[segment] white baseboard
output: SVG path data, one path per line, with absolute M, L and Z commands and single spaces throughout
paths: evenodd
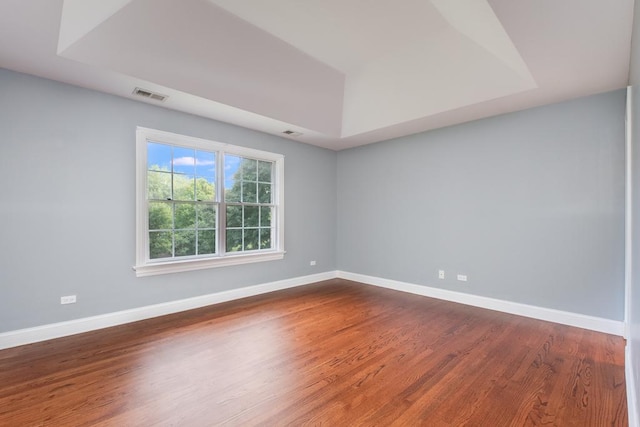
M 408 283 L 341 271 L 331 271 L 322 273 L 236 289 L 180 300 L 95 316 L 13 331 L 0 333 L 0 349 L 4 349 L 114 326 L 243 298 L 331 279 L 336 277 L 395 290 L 508 313 L 622 336 L 623 332 L 623 322 L 616 321 L 534 306 Z
M 321 273 L 236 289 L 185 299 L 158 304 L 122 311 L 68 321 L 12 331 L 0 334 L 0 349 L 4 349 L 90 331 L 179 312 L 247 297 L 309 284 L 335 278 L 336 271 Z
M 442 289 L 408 283 L 341 271 L 337 271 L 337 277 L 362 283 L 415 294 L 444 300 L 474 306 L 552 322 L 615 335 L 622 336 L 624 331 L 623 322 L 552 309 L 474 295 Z
M 629 423 L 629 427 L 640 427 L 640 408 L 638 408 L 638 397 L 636 394 L 636 387 L 632 361 L 630 344 L 628 340 L 625 350 L 625 376 L 627 396 L 627 400 Z

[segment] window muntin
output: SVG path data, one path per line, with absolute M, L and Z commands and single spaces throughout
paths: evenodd
M 283 156 L 271 153 L 138 127 L 137 138 L 138 161 L 137 256 L 136 271 L 138 276 L 282 258 L 283 254 L 283 221 L 282 202 Z M 166 265 L 173 263 L 180 266 L 174 268 Z

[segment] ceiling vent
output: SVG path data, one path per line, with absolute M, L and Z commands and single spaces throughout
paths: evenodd
M 282 132 L 282 133 L 288 136 L 290 136 L 295 137 L 303 135 L 301 132 L 291 131 L 293 130 L 286 130 Z
M 136 87 L 133 92 L 134 95 L 136 95 L 147 98 L 162 102 L 166 100 L 169 96 L 160 94 L 144 89 L 142 89 L 138 87 Z

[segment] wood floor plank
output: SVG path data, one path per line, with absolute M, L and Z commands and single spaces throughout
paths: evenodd
M 0 426 L 177 426 L 328 425 L 333 426 L 382 425 L 413 426 L 627 426 L 627 415 L 624 373 L 624 341 L 619 337 L 388 290 L 337 279 L 321 283 L 31 345 L 0 351 Z

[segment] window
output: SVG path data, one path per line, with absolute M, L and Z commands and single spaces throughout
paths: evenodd
M 282 155 L 144 128 L 137 129 L 137 257 L 135 269 L 137 276 L 143 276 L 253 262 L 282 259 L 284 255 L 283 242 L 283 177 L 284 159 Z

